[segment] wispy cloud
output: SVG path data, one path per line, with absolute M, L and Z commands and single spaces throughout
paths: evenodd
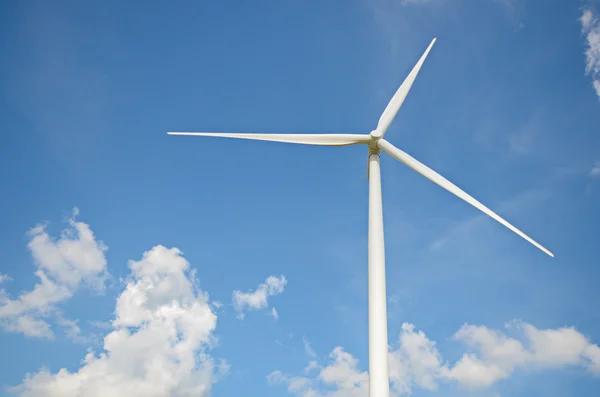
M 305 353 L 310 357 L 315 357 L 317 356 L 311 345 L 311 344 L 304 336 L 303 338 L 303 342 Z
M 272 317 L 273 317 L 276 322 L 279 318 L 279 315 L 276 309 L 276 308 L 273 307 L 271 311 L 267 314 Z
M 103 329 L 110 329 L 111 327 L 111 323 L 107 321 L 91 321 L 88 323 L 92 326 L 96 328 Z
M 535 146 L 536 140 L 544 129 L 544 123 L 547 117 L 538 110 L 533 112 L 527 120 L 521 125 L 517 127 L 518 129 L 515 133 L 511 133 L 508 137 L 509 150 L 513 153 L 523 155 L 530 154 L 532 150 Z
M 584 9 L 580 20 L 582 27 L 582 32 L 585 36 L 587 47 L 585 52 L 586 62 L 586 66 L 585 73 L 592 78 L 592 83 L 598 97 L 600 97 L 600 24 L 597 12 L 590 6 Z
M 594 165 L 591 169 L 589 173 L 590 176 L 593 177 L 599 177 L 600 175 L 600 160 L 596 160 L 598 161 L 595 161 Z
M 56 323 L 63 328 L 64 332 L 71 341 L 78 344 L 96 344 L 100 341 L 96 334 L 92 333 L 85 335 L 78 324 L 80 320 L 74 320 L 66 318 L 61 314 L 59 314 L 56 319 Z
M 514 156 L 524 156 L 543 152 L 540 145 L 545 143 L 544 139 L 547 138 L 548 131 L 553 129 L 551 124 L 552 117 L 547 108 L 538 105 L 531 108 L 523 118 L 515 118 L 504 123 L 498 123 L 497 114 L 488 114 L 481 119 L 474 131 L 473 137 L 475 141 L 486 149 L 501 157 Z
M 433 252 L 447 245 L 447 243 L 461 237 L 469 235 L 474 235 L 474 230 L 482 225 L 486 222 L 496 222 L 484 214 L 474 209 L 476 213 L 471 217 L 457 224 L 448 231 L 441 237 L 432 242 L 429 247 Z M 533 203 L 542 201 L 551 196 L 548 190 L 541 188 L 536 189 L 534 188 L 526 191 L 510 199 L 500 203 L 497 207 L 497 212 L 500 214 L 516 211 L 523 207 Z
M 282 293 L 288 280 L 283 275 L 279 277 L 273 276 L 269 276 L 265 282 L 261 284 L 253 291 L 245 293 L 237 290 L 233 292 L 233 304 L 238 314 L 238 318 L 242 319 L 245 317 L 244 310 L 259 310 L 268 307 L 268 298 Z
M 522 19 L 519 14 L 520 14 L 520 8 L 518 7 L 517 0 L 493 0 L 494 3 L 501 5 L 510 21 L 514 24 L 516 31 L 521 30 L 524 26 Z
M 275 341 L 275 342 L 277 345 L 286 349 L 288 349 L 290 348 L 278 339 L 276 340 Z

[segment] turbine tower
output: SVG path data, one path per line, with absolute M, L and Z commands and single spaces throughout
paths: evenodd
M 375 129 L 368 134 L 281 134 L 202 132 L 169 132 L 170 135 L 184 135 L 233 138 L 326 146 L 368 145 L 369 212 L 368 219 L 368 314 L 370 397 L 389 397 L 388 348 L 386 294 L 385 259 L 380 164 L 380 151 L 384 152 L 496 220 L 547 254 L 553 257 L 552 253 L 455 185 L 433 170 L 384 139 L 385 134 L 405 99 L 420 69 L 436 40 L 435 37 L 426 50 L 392 98 L 382 114 Z

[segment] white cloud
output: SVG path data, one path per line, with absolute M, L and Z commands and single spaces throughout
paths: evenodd
M 399 392 L 411 392 L 413 384 L 428 390 L 435 390 L 437 386 L 436 380 L 439 376 L 442 366 L 441 357 L 435 345 L 422 331 L 415 331 L 415 327 L 412 324 L 404 323 L 399 336 L 399 348 L 390 352 L 389 356 L 390 380 L 395 389 Z
M 488 387 L 500 380 L 508 377 L 510 374 L 503 369 L 494 364 L 490 364 L 481 360 L 475 356 L 470 354 L 465 354 L 454 366 L 451 370 L 446 369 L 444 373 L 447 378 L 455 380 L 464 387 L 470 389 L 478 389 Z
M 7 320 L 2 318 L 2 326 L 4 330 L 8 332 L 21 333 L 27 336 L 52 339 L 54 335 L 49 324 L 43 320 L 42 320 L 31 315 L 24 314 L 19 316 L 14 317 Z
M 319 370 L 313 377 L 305 376 L 288 376 L 279 371 L 275 371 L 268 375 L 267 380 L 272 384 L 284 384 L 291 394 L 304 397 L 368 397 L 368 373 L 359 369 L 358 360 L 349 353 L 344 351 L 342 347 L 336 347 L 329 356 L 329 364 L 321 368 L 316 361 L 311 361 L 304 371 L 307 375 L 314 370 Z M 420 331 L 415 331 L 414 326 L 404 323 L 399 338 L 399 348 L 390 352 L 389 357 L 389 372 L 392 391 L 398 394 L 410 393 L 413 384 L 431 390 L 436 389 L 436 380 L 439 376 L 442 367 L 441 360 L 434 343 L 427 339 L 424 333 Z
M 399 395 L 410 394 L 415 387 L 434 391 L 441 382 L 453 382 L 466 389 L 482 389 L 509 377 L 518 369 L 532 369 L 559 368 L 576 366 L 585 368 L 590 373 L 600 375 L 600 347 L 589 342 L 585 336 L 573 328 L 564 328 L 540 330 L 529 324 L 514 320 L 505 327 L 521 334 L 521 340 L 509 337 L 502 333 L 483 326 L 465 325 L 454 335 L 454 340 L 462 342 L 468 350 L 454 365 L 444 362 L 435 344 L 421 331 L 416 331 L 413 325 L 404 323 L 399 336 L 398 348 L 389 351 L 389 373 L 392 393 Z M 307 375 L 313 369 L 321 369 L 315 376 L 290 376 L 278 371 L 272 372 L 267 379 L 272 384 L 285 384 L 291 394 L 304 397 L 368 396 L 368 373 L 359 371 L 357 359 L 337 346 L 330 355 L 331 362 L 324 368 L 312 361 L 304 371 Z
M 582 33 L 585 35 L 587 47 L 585 52 L 586 62 L 586 67 L 585 71 L 592 79 L 594 88 L 599 98 L 600 96 L 600 20 L 597 14 L 590 8 L 585 8 L 580 19 L 582 26 Z
M 5 331 L 22 333 L 28 336 L 50 338 L 54 336 L 51 327 L 44 319 L 55 312 L 58 304 L 67 300 L 83 285 L 100 290 L 104 289 L 104 282 L 109 275 L 106 269 L 106 261 L 104 253 L 108 248 L 100 241 L 96 240 L 88 224 L 74 220 L 80 212 L 75 208 L 72 216 L 68 221 L 69 226 L 63 231 L 58 239 L 53 239 L 46 231 L 46 225 L 37 225 L 28 232 L 30 239 L 28 245 L 37 268 L 34 274 L 40 279 L 31 291 L 24 292 L 16 299 L 11 299 L 5 290 L 0 290 L 0 325 Z M 5 275 L 2 281 L 7 280 Z
M 319 397 L 323 396 L 334 397 L 363 397 L 368 395 L 368 376 L 367 372 L 361 372 L 358 368 L 358 360 L 350 354 L 346 352 L 340 347 L 336 347 L 329 356 L 331 363 L 325 367 L 322 367 L 316 376 L 312 378 L 301 376 L 294 377 L 285 375 L 280 371 L 275 371 L 267 376 L 267 381 L 273 385 L 282 384 L 287 385 L 288 392 L 295 395 L 305 397 Z M 305 369 L 306 374 L 310 372 L 314 369 L 319 368 L 315 362 L 311 362 Z M 328 391 L 324 390 L 332 389 Z
M 75 373 L 64 368 L 53 374 L 43 368 L 33 375 L 28 374 L 21 385 L 13 389 L 24 397 L 83 396 L 89 397 L 102 396 L 126 397 L 145 396 L 155 397 L 172 396 L 209 396 L 212 384 L 229 369 L 225 362 L 216 363 L 207 352 L 216 341 L 212 333 L 216 326 L 217 317 L 211 309 L 207 295 L 200 290 L 187 261 L 176 248 L 169 249 L 163 246 L 157 246 L 144 253 L 141 261 L 129 261 L 130 274 L 124 290 L 118 298 L 111 332 L 104 339 L 104 351 L 98 354 L 90 350 Z
M 488 386 L 501 379 L 508 378 L 517 368 L 532 368 L 536 369 L 578 366 L 600 375 L 600 358 L 598 346 L 590 343 L 585 336 L 573 328 L 566 327 L 557 329 L 540 330 L 529 324 L 518 321 L 514 321 L 506 325 L 507 328 L 520 331 L 524 337 L 524 343 L 514 338 L 510 338 L 500 332 L 494 331 L 482 326 L 465 325 L 454 335 L 455 339 L 463 342 L 469 347 L 473 348 L 478 354 L 465 354 L 455 366 L 446 373 L 447 377 L 458 381 L 465 386 L 474 388 Z
M 269 276 L 265 282 L 259 285 L 255 291 L 246 293 L 237 290 L 233 292 L 233 304 L 238 313 L 238 318 L 243 319 L 244 317 L 244 310 L 259 310 L 268 307 L 268 297 L 277 295 L 282 293 L 287 282 L 286 278 L 283 275 L 279 277 Z
M 582 334 L 572 327 L 565 327 L 557 329 L 539 330 L 531 325 L 523 323 L 517 323 L 517 326 L 522 328 L 530 345 L 529 349 L 532 362 L 541 366 L 547 367 L 576 366 L 584 367 L 591 372 L 595 372 L 600 375 L 599 367 L 600 363 L 598 355 L 598 346 L 592 343 Z
M 308 374 L 314 370 L 321 368 L 317 362 L 318 361 L 310 361 L 309 364 L 304 370 L 305 373 Z

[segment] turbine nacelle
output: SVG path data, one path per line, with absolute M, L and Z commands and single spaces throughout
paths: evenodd
M 379 153 L 379 147 L 377 146 L 377 142 L 383 137 L 383 133 L 379 130 L 375 129 L 370 132 L 369 136 L 370 138 L 370 142 L 368 143 L 369 147 L 369 153 L 375 152 Z

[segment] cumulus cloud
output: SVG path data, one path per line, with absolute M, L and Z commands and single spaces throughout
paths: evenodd
M 369 379 L 368 372 L 360 370 L 358 360 L 338 345 L 329 355 L 329 363 L 322 367 L 315 361 L 311 361 L 304 371 L 306 376 L 295 376 L 287 375 L 277 370 L 267 376 L 267 380 L 271 385 L 284 384 L 290 394 L 305 397 L 368 397 Z M 441 376 L 442 362 L 434 342 L 430 341 L 423 332 L 415 330 L 415 326 L 404 323 L 399 338 L 399 348 L 389 352 L 389 372 L 392 391 L 397 394 L 406 394 L 411 392 L 413 384 L 431 390 L 437 388 L 436 380 Z M 312 376 L 308 375 L 317 372 Z
M 591 344 L 585 336 L 570 326 L 556 329 L 540 330 L 529 324 L 518 321 L 514 321 L 506 325 L 507 329 L 513 329 L 522 333 L 523 341 L 508 337 L 500 332 L 494 331 L 482 326 L 465 325 L 454 335 L 455 339 L 461 341 L 476 351 L 476 354 L 465 354 L 453 368 L 446 372 L 445 376 L 471 388 L 485 387 L 510 376 L 514 371 L 520 368 L 540 369 L 573 366 L 582 367 L 591 372 L 600 375 L 600 363 L 598 354 L 600 350 L 597 345 Z
M 0 289 L 0 325 L 5 331 L 22 333 L 32 337 L 53 338 L 54 334 L 50 325 L 45 319 L 56 312 L 58 304 L 68 300 L 82 285 L 102 291 L 106 279 L 109 275 L 106 269 L 106 261 L 104 253 L 108 249 L 101 241 L 97 241 L 88 224 L 75 220 L 80 211 L 75 208 L 66 228 L 62 232 L 58 239 L 53 238 L 46 232 L 46 225 L 37 225 L 28 232 L 29 241 L 28 246 L 37 268 L 35 274 L 39 280 L 32 290 L 21 294 L 18 298 L 12 299 L 4 289 Z M 3 276 L 1 281 L 6 281 L 8 276 Z
M 187 261 L 178 249 L 157 246 L 143 254 L 142 260 L 129 262 L 130 273 L 124 290 L 118 298 L 110 332 L 104 338 L 104 350 L 98 354 L 90 350 L 82 361 L 80 368 L 72 372 L 64 368 L 53 374 L 43 368 L 38 373 L 26 375 L 23 383 L 12 390 L 24 397 L 84 396 L 88 397 L 101 396 L 127 397 L 144 396 L 154 397 L 173 396 L 209 396 L 212 384 L 229 369 L 226 361 L 215 362 L 207 352 L 216 342 L 213 332 L 216 326 L 217 316 L 211 309 L 207 294 L 201 291 Z
M 390 351 L 388 360 L 390 380 L 394 389 L 399 393 L 410 393 L 414 385 L 429 390 L 435 390 L 437 387 L 436 379 L 440 376 L 440 372 L 443 369 L 442 360 L 434 342 L 428 339 L 424 332 L 416 330 L 413 324 L 403 323 L 398 341 L 398 349 Z
M 587 48 L 585 52 L 586 62 L 586 67 L 585 71 L 592 79 L 592 83 L 599 98 L 600 96 L 600 20 L 596 12 L 590 7 L 584 9 L 580 20 L 582 27 L 582 32 L 585 36 Z
M 291 376 L 283 374 L 281 371 L 274 371 L 267 376 L 267 381 L 273 385 L 282 384 L 286 385 L 289 393 L 304 397 L 318 397 L 322 396 L 337 397 L 362 397 L 368 395 L 368 372 L 358 370 L 358 360 L 350 354 L 346 352 L 340 347 L 336 347 L 329 356 L 330 362 L 327 366 L 320 368 L 316 363 L 312 362 L 304 369 L 307 374 L 318 368 L 318 373 L 314 377 L 302 376 Z M 332 389 L 329 391 L 323 391 L 327 389 Z
M 283 275 L 279 277 L 269 276 L 266 281 L 258 286 L 255 291 L 245 293 L 237 290 L 233 292 L 233 304 L 238 314 L 238 318 L 243 319 L 245 315 L 244 310 L 260 310 L 268 307 L 268 297 L 277 295 L 282 293 L 287 282 L 287 279 Z
M 398 339 L 398 347 L 389 351 L 389 370 L 391 390 L 395 395 L 408 395 L 416 388 L 435 390 L 441 382 L 456 383 L 464 389 L 483 389 L 509 377 L 518 369 L 536 369 L 572 367 L 580 367 L 595 375 L 600 375 L 600 348 L 572 327 L 541 330 L 525 322 L 513 321 L 505 327 L 520 335 L 520 339 L 510 337 L 503 333 L 486 327 L 464 324 L 452 338 L 467 347 L 467 352 L 453 365 L 443 361 L 435 343 L 421 331 L 417 331 L 413 325 L 404 323 Z M 306 397 L 368 396 L 368 373 L 359 369 L 358 360 L 337 346 L 330 355 L 330 361 L 324 368 L 313 361 L 304 370 L 305 376 L 291 376 L 275 370 L 266 378 L 270 384 L 284 384 L 290 394 Z M 307 374 L 319 370 L 313 377 Z

